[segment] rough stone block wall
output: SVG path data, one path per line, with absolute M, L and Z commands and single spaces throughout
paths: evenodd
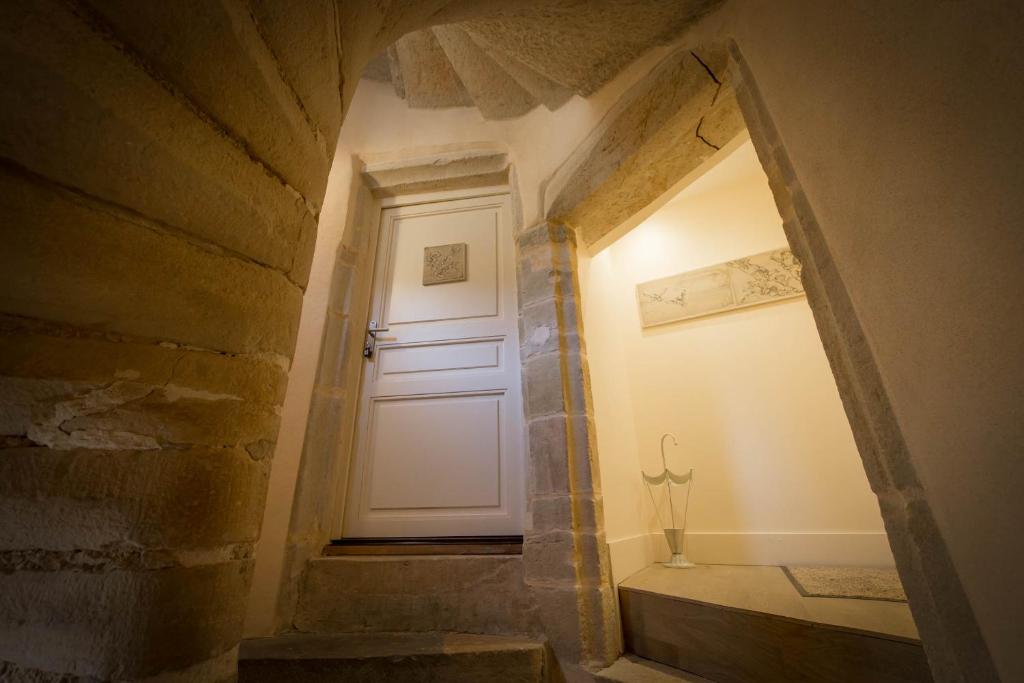
M 4 82 L 0 115 L 0 403 L 0 677 L 4 680 L 135 680 L 163 674 L 177 680 L 231 680 L 270 464 L 324 188 L 342 116 L 336 18 L 331 0 L 301 4 L 231 0 L 162 3 L 32 0 L 0 6 L 0 61 Z
M 524 540 L 524 575 L 536 604 L 544 631 L 568 680 L 587 677 L 587 671 L 609 665 L 619 653 L 618 619 L 610 579 L 610 567 L 603 527 L 603 512 L 589 381 L 579 305 L 575 233 L 565 226 L 544 222 L 517 235 L 520 338 L 528 438 L 528 482 L 529 520 Z

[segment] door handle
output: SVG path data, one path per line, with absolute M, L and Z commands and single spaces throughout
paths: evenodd
M 368 359 L 372 358 L 374 353 L 377 339 L 377 333 L 389 331 L 389 328 L 378 328 L 376 321 L 370 320 L 367 331 L 367 338 L 364 344 L 363 356 Z

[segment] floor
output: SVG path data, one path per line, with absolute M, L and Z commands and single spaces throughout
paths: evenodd
M 842 627 L 915 639 L 920 638 L 907 603 L 855 599 L 804 597 L 796 589 L 780 567 L 766 566 L 700 565 L 690 569 L 671 569 L 658 564 L 636 573 L 621 583 L 620 587 L 695 601 Z

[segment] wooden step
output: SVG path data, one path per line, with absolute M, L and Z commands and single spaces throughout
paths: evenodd
M 778 567 L 740 567 L 706 566 L 683 570 L 654 566 L 620 583 L 619 593 L 626 650 L 639 656 L 722 683 L 825 681 L 858 683 L 923 682 L 932 681 L 925 655 L 905 604 L 863 600 L 802 597 Z
M 543 643 L 522 639 L 492 636 L 436 634 L 353 634 L 331 635 L 294 634 L 270 638 L 244 640 L 239 648 L 239 683 L 324 683 L 340 681 L 355 683 L 442 681 L 454 683 L 475 683 L 488 680 L 519 683 L 542 683 L 547 680 L 546 655 Z

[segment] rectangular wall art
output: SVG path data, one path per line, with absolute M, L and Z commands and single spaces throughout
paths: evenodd
M 787 247 L 643 283 L 637 285 L 637 297 L 642 327 L 648 327 L 804 295 L 800 274 L 801 266 Z

